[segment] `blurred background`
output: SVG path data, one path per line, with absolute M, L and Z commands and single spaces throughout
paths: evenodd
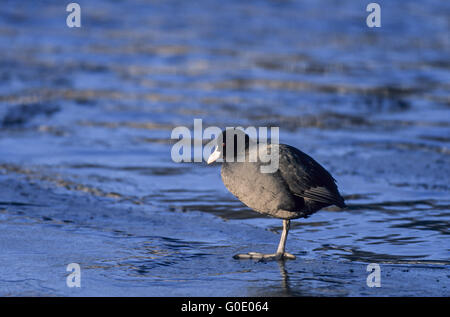
M 68 1 L 3 1 L 0 7 L 0 257 L 0 295 L 134 295 L 167 296 L 371 295 L 384 296 L 449 295 L 450 147 L 450 59 L 449 30 L 450 3 L 446 1 L 378 1 L 381 7 L 381 28 L 368 28 L 366 22 L 368 1 L 240 1 L 236 0 L 162 1 L 77 1 L 81 8 L 81 28 L 69 28 L 66 24 Z M 203 119 L 203 126 L 280 126 L 280 142 L 290 144 L 311 155 L 332 173 L 350 208 L 341 212 L 333 207 L 292 223 L 286 249 L 298 258 L 284 264 L 232 260 L 233 253 L 253 251 L 274 252 L 279 239 L 282 221 L 255 214 L 234 198 L 221 183 L 219 165 L 208 166 L 204 163 L 174 163 L 170 157 L 172 129 L 178 126 L 192 127 L 194 118 Z M 80 290 L 66 287 L 66 266 L 71 262 L 80 263 L 83 276 Z M 367 263 L 380 263 L 382 271 L 382 288 L 371 289 L 366 286 Z

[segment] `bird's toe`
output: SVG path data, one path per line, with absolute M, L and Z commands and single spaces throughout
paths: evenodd
M 242 254 L 237 254 L 232 257 L 235 259 L 253 259 L 262 261 L 273 260 L 282 260 L 291 259 L 295 259 L 297 258 L 293 255 L 289 253 L 285 252 L 283 253 L 265 254 L 257 252 L 248 252 L 250 253 Z

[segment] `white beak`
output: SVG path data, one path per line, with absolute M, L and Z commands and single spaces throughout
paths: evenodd
M 219 151 L 219 147 L 217 145 L 214 151 L 209 157 L 207 161 L 207 164 L 213 163 L 214 162 L 221 157 L 222 153 Z

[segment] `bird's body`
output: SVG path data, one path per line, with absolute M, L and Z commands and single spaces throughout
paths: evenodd
M 262 173 L 260 167 L 265 164 L 259 160 L 255 162 L 224 162 L 221 171 L 222 180 L 227 189 L 247 206 L 257 212 L 281 219 L 292 219 L 306 217 L 327 206 L 334 205 L 345 207 L 344 201 L 339 193 L 333 177 L 318 163 L 308 155 L 291 146 L 283 144 L 268 145 L 270 151 L 272 147 L 278 147 L 279 159 L 279 166 L 277 171 L 273 173 Z M 246 151 L 257 151 L 256 146 L 252 149 Z
M 238 254 L 234 258 L 243 259 L 253 258 L 260 259 L 296 259 L 293 255 L 285 252 L 285 245 L 290 225 L 290 220 L 308 216 L 327 206 L 336 205 L 342 208 L 346 207 L 344 200 L 339 193 L 335 180 L 328 171 L 312 158 L 294 147 L 283 144 L 262 144 L 252 143 L 252 139 L 241 130 L 236 129 L 231 131 L 225 130 L 217 140 L 217 145 L 215 150 L 208 159 L 208 164 L 213 162 L 220 158 L 224 158 L 221 171 L 222 180 L 227 189 L 247 206 L 260 213 L 283 219 L 283 230 L 277 251 L 273 254 L 265 254 L 253 252 L 246 254 Z M 260 159 L 260 152 L 269 153 L 275 152 L 277 156 L 269 156 L 278 159 L 277 168 L 270 172 L 263 172 L 262 167 L 267 164 Z M 226 154 L 226 148 L 234 148 L 230 159 Z M 237 142 L 238 137 L 244 138 L 245 142 Z M 238 151 L 237 144 L 246 145 Z M 234 137 L 226 138 L 227 133 Z M 252 157 L 257 159 L 252 161 Z

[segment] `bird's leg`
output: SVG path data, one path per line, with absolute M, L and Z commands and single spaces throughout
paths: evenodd
M 281 236 L 279 245 L 275 254 L 266 254 L 254 252 L 250 252 L 247 254 L 238 254 L 233 257 L 236 259 L 249 259 L 270 260 L 295 259 L 296 257 L 289 253 L 285 252 L 285 247 L 288 233 L 290 225 L 290 220 L 283 220 L 283 230 Z
M 283 258 L 295 259 L 295 256 L 289 253 L 285 252 L 285 247 L 289 229 L 290 229 L 290 221 L 288 218 L 287 220 L 283 220 L 283 229 L 280 240 L 278 248 L 276 254 Z

